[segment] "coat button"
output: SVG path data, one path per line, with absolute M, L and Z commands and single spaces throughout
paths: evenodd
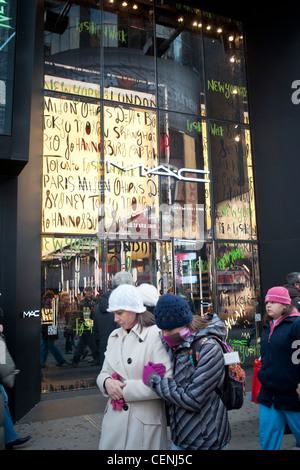
M 123 410 L 126 411 L 127 411 L 129 407 L 127 406 L 129 405 L 125 404 L 123 406 Z
M 127 361 L 128 364 L 131 364 L 132 362 L 132 358 L 128 358 Z

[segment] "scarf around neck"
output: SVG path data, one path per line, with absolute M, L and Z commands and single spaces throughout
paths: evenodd
M 192 331 L 187 327 L 184 328 L 178 332 L 170 335 L 162 335 L 162 337 L 170 347 L 176 350 L 181 343 L 189 336 L 191 335 Z

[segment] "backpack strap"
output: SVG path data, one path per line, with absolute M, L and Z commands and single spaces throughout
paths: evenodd
M 211 338 L 214 339 L 221 345 L 223 353 L 227 351 L 226 347 L 220 338 L 216 336 L 212 335 L 210 336 L 201 338 L 200 341 L 196 340 L 192 343 L 189 355 L 191 363 L 194 367 L 196 367 L 199 360 L 199 351 L 202 346 L 207 340 Z M 216 386 L 214 390 L 221 399 L 221 397 L 223 392 Z M 225 366 L 225 376 L 227 371 Z
M 203 337 L 200 341 L 196 340 L 192 343 L 191 348 L 189 352 L 189 355 L 190 361 L 193 367 L 196 367 L 199 359 L 199 353 L 198 348 L 200 349 L 203 344 L 210 338 L 207 337 Z M 197 342 L 197 346 L 196 344 Z
M 196 367 L 199 360 L 199 351 L 202 346 L 208 339 L 212 338 L 216 340 L 221 346 L 224 353 L 224 346 L 222 341 L 219 337 L 212 335 L 210 336 L 204 337 L 199 340 L 197 339 L 191 344 L 191 348 L 189 352 L 189 356 L 191 363 L 193 367 Z

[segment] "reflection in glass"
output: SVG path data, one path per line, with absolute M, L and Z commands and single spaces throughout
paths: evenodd
M 113 240 L 107 242 L 107 259 L 108 287 L 111 288 L 113 276 L 118 272 L 122 270 L 129 271 L 132 275 L 135 286 L 145 283 L 148 283 L 155 286 L 158 290 L 160 295 L 165 294 L 172 286 L 172 277 L 173 273 L 172 264 L 172 244 L 169 242 L 161 242 L 146 239 L 137 241 L 127 240 Z
M 188 303 L 193 313 L 202 316 L 210 312 L 215 311 L 213 305 L 213 290 L 212 286 L 213 274 L 212 251 L 212 244 L 200 242 L 194 242 L 190 240 L 182 240 L 174 239 L 174 287 L 172 292 L 184 298 Z
M 205 190 L 209 187 L 210 175 L 207 154 L 207 138 L 206 123 L 195 116 L 169 112 L 161 112 L 159 121 L 160 135 L 160 162 L 167 174 L 168 170 L 175 173 L 175 177 L 169 176 L 160 176 L 160 188 L 161 194 L 160 203 L 172 206 L 175 213 L 180 207 L 182 212 L 182 221 L 173 232 L 173 238 L 202 239 L 210 236 L 210 206 L 209 193 Z
M 156 26 L 156 37 L 158 90 L 159 106 L 164 109 L 202 115 L 204 114 L 203 48 L 202 43 L 202 18 L 200 10 L 192 8 L 188 9 L 169 0 L 163 2 L 155 8 Z
M 127 3 L 108 0 L 99 3 L 80 0 L 72 2 L 45 1 L 45 91 L 42 220 L 42 263 L 43 297 L 50 289 L 55 297 L 42 308 L 44 327 L 59 337 L 54 340 L 64 356 L 85 329 L 92 326 L 90 314 L 79 307 L 86 286 L 91 286 L 95 299 L 111 288 L 113 276 L 121 270 L 130 271 L 136 285 L 146 282 L 155 285 L 161 294 L 173 292 L 186 298 L 194 313 L 202 315 L 214 311 L 225 320 L 230 345 L 239 350 L 243 365 L 258 355 L 259 348 L 256 342 L 259 307 L 259 273 L 254 190 L 242 28 L 240 23 L 170 0 Z M 56 359 L 48 356 L 47 367 L 42 369 L 43 390 L 94 387 L 97 371 L 92 369 L 87 355 L 77 369 L 52 367 Z M 71 299 L 68 303 L 62 300 L 62 292 Z
M 242 364 L 253 361 L 253 357 L 259 357 L 259 344 L 257 341 L 257 335 L 258 323 L 261 319 L 260 290 L 260 283 L 258 269 L 258 249 L 257 245 L 244 243 L 217 243 L 216 249 L 217 289 L 217 307 L 219 316 L 224 320 L 228 334 L 228 342 L 234 350 L 239 351 L 240 357 Z
M 100 123 L 99 102 L 92 102 L 86 99 L 82 99 L 78 101 L 67 99 L 61 95 L 55 96 L 50 95 L 44 97 L 45 108 L 44 119 L 43 187 L 42 208 L 42 233 L 83 234 L 97 233 L 98 227 L 98 210 L 103 186 L 101 177 L 103 170 L 98 159 L 101 151 L 100 138 Z
M 75 354 L 82 338 L 85 334 L 93 337 L 93 307 L 99 299 L 102 289 L 102 281 L 105 276 L 102 257 L 103 249 L 103 244 L 101 240 L 95 237 L 68 236 L 59 238 L 55 237 L 42 237 L 42 348 L 41 352 L 42 380 L 42 392 L 56 391 L 95 387 L 95 381 L 99 371 L 96 365 L 96 361 L 92 362 L 90 346 L 81 356 L 77 367 L 56 367 L 66 361 L 70 361 Z M 52 347 L 47 354 L 48 346 Z
M 219 122 L 210 122 L 210 133 L 212 168 L 213 178 L 213 189 L 215 213 L 215 232 L 217 238 L 228 239 L 244 239 L 249 240 L 257 238 L 255 210 L 253 171 L 249 129 L 244 126 L 226 124 Z
M 82 6 L 68 2 L 62 2 L 58 4 L 55 0 L 49 0 L 45 8 L 44 40 L 45 68 L 45 89 L 65 93 L 71 93 L 80 96 L 94 97 L 99 98 L 100 90 L 100 59 L 101 25 L 100 21 L 101 17 L 99 7 L 96 3 L 92 6 Z
M 156 111 L 124 106 L 116 104 L 112 106 L 104 106 L 104 153 L 105 171 L 104 214 L 104 224 L 100 236 L 112 238 L 137 239 L 158 238 L 159 191 L 158 176 L 154 169 L 158 167 Z M 151 95 L 147 96 L 151 99 Z
M 206 79 L 207 105 L 207 115 L 212 118 L 227 120 L 245 123 L 249 123 L 248 112 L 248 100 L 245 63 L 243 33 L 241 23 L 233 20 L 210 14 L 208 14 L 203 23 Z
M 155 104 L 155 69 L 153 39 L 153 7 L 151 2 L 109 2 L 104 2 L 103 23 L 104 67 L 104 97 L 105 99 L 129 102 L 135 105 L 142 105 L 146 106 Z M 152 101 L 148 102 L 144 93 L 153 95 Z

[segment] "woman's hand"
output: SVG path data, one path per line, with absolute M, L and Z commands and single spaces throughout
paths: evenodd
M 127 385 L 119 380 L 116 380 L 111 378 L 107 378 L 104 385 L 107 393 L 112 400 L 119 400 L 123 398 L 123 388 Z

